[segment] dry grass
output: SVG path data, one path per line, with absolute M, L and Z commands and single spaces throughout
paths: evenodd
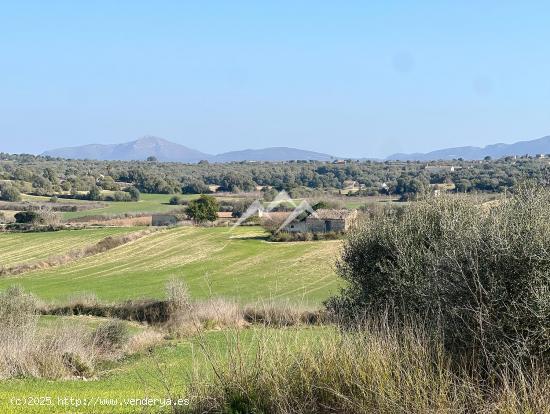
M 198 396 L 191 412 L 264 413 L 282 414 L 295 413 L 516 413 L 550 413 L 550 379 L 541 368 L 518 368 L 513 371 L 495 371 L 483 379 L 476 371 L 453 365 L 440 340 L 428 337 L 422 327 L 416 326 L 395 330 L 382 323 L 372 323 L 362 332 L 342 332 L 327 328 L 322 334 L 294 344 L 268 334 L 252 353 L 237 340 L 232 349 L 220 356 L 213 352 L 209 356 L 215 374 L 213 380 L 205 381 L 199 371 L 187 393 Z
M 125 348 L 125 352 L 128 354 L 132 354 L 140 352 L 144 350 L 150 349 L 154 347 L 163 343 L 165 335 L 161 332 L 156 330 L 151 329 L 147 329 L 137 334 L 132 336 L 128 342 Z
M 97 355 L 93 347 L 88 334 L 73 326 L 59 325 L 47 330 L 39 330 L 38 325 L 37 303 L 33 296 L 25 293 L 20 288 L 14 287 L 0 294 L 0 378 L 27 376 L 54 378 L 60 378 L 75 375 L 85 376 L 90 374 Z
M 243 316 L 246 321 L 252 323 L 259 323 L 268 326 L 278 327 L 299 325 L 306 324 L 317 324 L 326 320 L 327 316 L 321 311 L 308 307 L 302 307 L 289 302 L 269 302 L 263 301 L 256 304 L 246 306 L 243 311 Z
M 252 305 L 242 306 L 231 300 L 220 298 L 214 298 L 203 301 L 191 301 L 186 285 L 181 280 L 173 279 L 167 285 L 167 298 L 170 316 L 165 326 L 171 334 L 186 335 L 208 329 L 237 328 L 247 327 L 251 324 L 259 324 L 272 327 L 279 327 L 320 323 L 325 317 L 322 312 L 310 308 L 300 307 L 288 302 L 262 302 Z
M 199 302 L 191 301 L 187 287 L 181 280 L 173 279 L 166 284 L 167 297 L 170 316 L 168 321 L 165 326 L 171 334 L 180 335 L 188 335 L 205 329 L 235 327 L 240 327 L 245 325 L 242 312 L 239 306 L 234 302 L 218 298 Z

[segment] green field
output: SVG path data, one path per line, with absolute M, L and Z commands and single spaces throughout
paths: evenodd
M 169 200 L 174 195 L 166 194 L 142 194 L 139 202 L 105 202 L 109 205 L 103 208 L 72 212 L 63 213 L 63 217 L 67 219 L 74 218 L 98 215 L 116 215 L 128 213 L 157 213 L 168 212 L 178 208 L 178 206 L 169 205 Z M 198 195 L 180 195 L 181 198 L 191 199 L 199 197 Z
M 338 288 L 333 266 L 341 242 L 337 241 L 274 243 L 265 241 L 263 229 L 256 227 L 240 227 L 233 230 L 226 228 L 178 227 L 153 233 L 136 241 L 101 254 L 81 259 L 75 262 L 54 268 L 35 271 L 16 276 L 0 279 L 0 289 L 15 284 L 20 284 L 26 289 L 47 300 L 61 302 L 78 292 L 92 292 L 105 301 L 119 301 L 132 298 L 163 298 L 166 281 L 172 278 L 182 278 L 189 287 L 192 297 L 203 298 L 218 296 L 233 298 L 243 303 L 253 302 L 259 299 L 290 300 L 307 304 L 318 304 Z M 24 238 L 34 239 L 39 234 L 6 234 L 5 255 L 16 255 L 21 246 L 25 244 Z M 9 248 L 9 237 L 18 238 L 18 247 Z M 58 233 L 50 233 L 43 237 L 57 237 Z
M 0 233 L 0 266 L 11 266 L 27 262 L 33 262 L 41 260 L 51 256 L 63 254 L 73 249 L 79 248 L 96 243 L 107 236 L 115 236 L 132 232 L 138 230 L 135 228 L 96 228 L 94 229 L 70 230 L 65 230 L 54 232 L 24 233 Z

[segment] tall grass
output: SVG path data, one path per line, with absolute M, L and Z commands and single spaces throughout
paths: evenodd
M 93 331 L 71 324 L 59 323 L 47 328 L 38 326 L 38 310 L 39 304 L 35 298 L 17 286 L 0 293 L 0 378 L 27 377 L 52 378 L 84 377 L 93 375 L 94 367 L 98 361 L 117 358 L 123 354 L 122 347 L 126 344 L 128 337 L 127 327 L 120 322 L 107 322 L 100 325 Z
M 454 365 L 441 340 L 433 337 L 421 325 L 410 325 L 399 330 L 390 328 L 384 321 L 370 320 L 361 331 L 341 331 L 326 327 L 322 334 L 295 342 L 268 334 L 252 352 L 237 341 L 227 353 L 219 354 L 212 352 L 209 358 L 214 374 L 206 381 L 204 373 L 198 373 L 186 394 L 196 396 L 194 405 L 189 411 L 195 413 L 270 413 L 277 414 L 300 413 L 475 413 L 550 413 L 550 379 L 538 370 L 510 369 L 495 371 L 487 378 L 465 366 Z

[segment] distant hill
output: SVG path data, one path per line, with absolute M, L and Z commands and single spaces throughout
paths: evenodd
M 250 149 L 238 151 L 234 151 L 220 154 L 214 157 L 215 160 L 219 162 L 244 161 L 278 161 L 301 160 L 331 161 L 336 158 L 327 154 L 293 148 L 283 147 L 268 147 L 270 148 L 258 149 L 256 150 Z
M 211 162 L 257 161 L 280 161 L 303 160 L 314 160 L 329 161 L 336 158 L 330 155 L 292 148 L 282 147 L 275 147 L 255 150 L 249 149 L 241 151 L 235 151 L 214 155 L 205 153 L 156 137 L 148 136 L 126 143 L 109 145 L 95 144 L 49 150 L 42 155 L 72 159 L 111 160 L 144 160 L 150 156 L 156 157 L 159 161 L 195 163 L 201 160 L 207 160 Z
M 135 160 L 144 160 L 150 156 L 155 156 L 159 161 L 188 162 L 194 162 L 211 157 L 211 156 L 202 152 L 156 137 L 147 136 L 127 143 L 107 145 L 96 144 L 56 149 L 44 152 L 43 155 L 73 159 L 112 160 L 120 160 L 124 161 Z
M 550 136 L 546 136 L 538 139 L 527 141 L 521 141 L 511 144 L 505 144 L 501 143 L 480 147 L 468 146 L 443 149 L 425 153 L 415 153 L 409 154 L 397 153 L 389 156 L 386 160 L 417 160 L 421 161 L 438 160 L 446 160 L 460 158 L 467 160 L 473 160 L 482 159 L 489 156 L 495 159 L 511 155 L 525 155 L 550 154 Z

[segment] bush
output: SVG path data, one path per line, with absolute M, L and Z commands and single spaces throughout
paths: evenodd
M 127 325 L 124 322 L 117 320 L 111 321 L 101 325 L 95 330 L 92 336 L 95 345 L 103 349 L 120 349 L 125 344 L 126 344 L 129 338 L 129 333 Z
M 414 203 L 400 215 L 387 215 L 365 223 L 346 240 L 337 268 L 338 272 L 348 283 L 339 296 L 327 301 L 329 309 L 349 319 L 391 308 L 400 316 L 411 315 L 433 321 L 442 327 L 447 347 L 459 354 L 467 353 L 488 362 L 499 361 L 510 353 L 526 359 L 533 358 L 543 360 L 550 355 L 550 253 L 550 190 L 524 186 L 513 198 L 504 199 L 491 209 L 484 208 L 465 198 L 440 198 Z
M 105 201 L 124 202 L 128 202 L 132 201 L 130 194 L 126 192 L 122 191 L 115 191 L 113 194 L 104 196 L 101 198 Z
M 34 211 L 22 211 L 15 214 L 14 217 L 16 221 L 16 223 L 29 223 L 38 224 L 42 221 L 41 220 L 40 214 Z
M 131 201 L 132 201 L 136 202 L 140 200 L 141 195 L 139 190 L 136 187 L 132 186 L 127 189 L 130 196 Z
M 179 196 L 175 195 L 170 198 L 169 203 L 171 205 L 180 205 L 182 202 L 182 198 Z
M 1 187 L 0 188 L 0 200 L 14 202 L 20 201 L 21 199 L 21 195 L 18 189 L 10 185 L 5 185 Z
M 0 293 L 0 330 L 14 333 L 16 330 L 30 331 L 37 321 L 38 316 L 37 309 L 38 305 L 35 297 L 30 294 L 25 293 L 21 287 L 17 286 L 13 286 Z
M 89 200 L 93 201 L 97 201 L 101 200 L 101 188 L 96 185 L 92 185 L 90 188 L 86 198 Z

